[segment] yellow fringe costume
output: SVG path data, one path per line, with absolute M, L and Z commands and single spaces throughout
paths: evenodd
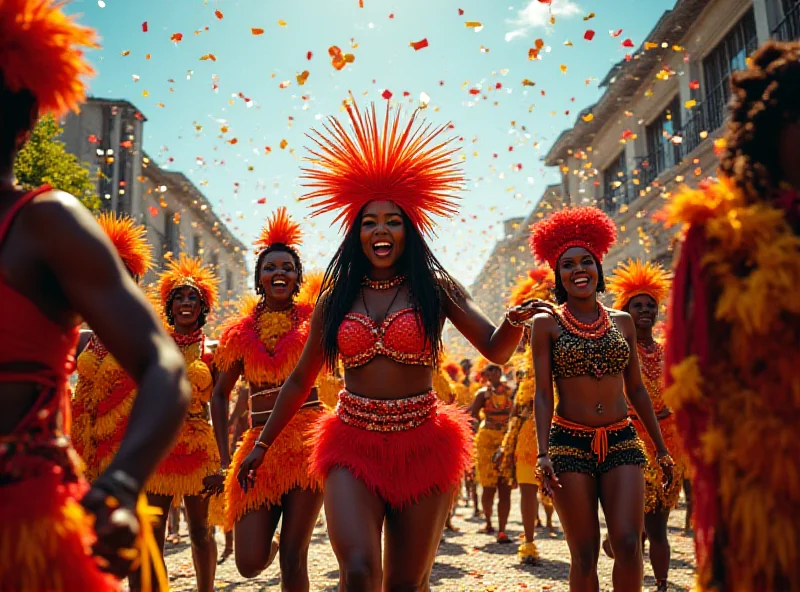
M 492 458 L 502 445 L 512 407 L 511 393 L 496 393 L 491 387 L 487 386 L 477 392 L 476 397 L 485 397 L 483 411 L 485 418 L 481 423 L 475 437 L 476 459 L 476 480 L 483 487 L 497 487 L 500 477 L 499 469 Z
M 645 445 L 648 462 L 644 469 L 645 483 L 645 513 L 675 508 L 679 501 L 685 472 L 682 460 L 674 414 L 670 414 L 659 420 L 662 436 L 675 463 L 672 480 L 667 490 L 663 488 L 664 479 L 663 470 L 656 460 L 655 446 L 641 421 L 634 416 L 633 423 L 641 440 Z M 647 295 L 660 306 L 668 296 L 671 280 L 669 273 L 659 265 L 647 262 L 630 260 L 621 264 L 607 279 L 608 291 L 616 297 L 612 308 L 624 311 L 632 299 L 641 295 Z M 663 385 L 663 347 L 656 341 L 651 352 L 639 342 L 638 353 L 643 382 L 650 396 L 656 416 L 662 415 L 667 409 L 662 397 Z
M 800 435 L 800 297 L 800 239 L 787 222 L 787 211 L 768 202 L 748 203 L 732 183 L 724 178 L 695 190 L 682 189 L 666 208 L 669 222 L 685 225 L 686 236 L 676 271 L 667 347 L 668 388 L 663 392 L 664 401 L 675 411 L 684 449 L 691 463 L 694 496 L 698 589 L 737 592 L 800 591 Z M 796 206 L 800 200 L 796 194 L 787 196 Z M 684 306 L 691 294 L 691 308 Z

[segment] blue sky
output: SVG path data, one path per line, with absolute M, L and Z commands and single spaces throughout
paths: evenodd
M 673 0 L 552 0 L 550 7 L 537 0 L 407 0 L 391 2 L 372 0 L 320 0 L 74 0 L 67 8 L 100 32 L 103 48 L 89 56 L 99 73 L 89 86 L 92 96 L 128 99 L 146 115 L 144 147 L 161 166 L 186 173 L 208 196 L 216 210 L 243 241 L 251 243 L 269 212 L 285 204 L 298 219 L 307 215 L 307 207 L 296 200 L 303 190 L 296 181 L 307 144 L 304 134 L 328 115 L 340 115 L 342 101 L 351 90 L 362 107 L 373 101 L 383 108 L 383 90 L 393 93 L 391 103 L 414 109 L 424 91 L 431 99 L 424 116 L 435 123 L 452 122 L 462 142 L 463 165 L 469 181 L 458 218 L 443 222 L 433 248 L 447 268 L 462 281 L 470 284 L 501 233 L 503 218 L 528 214 L 546 185 L 558 179 L 556 171 L 542 166 L 541 159 L 560 132 L 573 124 L 577 113 L 600 97 L 599 80 L 628 51 L 620 43 L 629 38 L 637 48 Z M 304 255 L 310 267 L 324 267 L 340 238 L 328 219 L 320 218 L 308 222 Z M 341 71 L 334 70 L 327 49 L 335 45 L 356 58 Z M 538 38 L 546 44 L 538 60 L 528 60 L 528 52 Z M 427 39 L 429 46 L 416 52 L 409 43 Z M 301 87 L 296 76 L 306 69 L 310 75 Z M 596 32 L 591 42 L 583 39 L 587 28 Z M 184 36 L 178 44 L 170 40 L 176 32 Z M 252 35 L 251 28 L 263 28 L 263 35 Z M 482 27 L 466 27 L 468 21 L 481 23 Z M 608 32 L 623 30 L 618 38 Z M 536 84 L 523 86 L 523 78 Z

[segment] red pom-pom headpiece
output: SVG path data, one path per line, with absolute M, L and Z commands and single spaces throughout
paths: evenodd
M 86 61 L 81 47 L 97 47 L 95 30 L 77 24 L 72 17 L 66 16 L 61 10 L 63 3 L 52 0 L 0 0 L 0 73 L 4 85 L 12 92 L 27 91 L 31 93 L 40 112 L 49 112 L 58 117 L 70 110 L 77 111 L 78 104 L 84 100 L 86 87 L 83 79 L 95 73 Z
M 302 243 L 302 232 L 298 223 L 294 222 L 288 213 L 286 207 L 280 207 L 275 212 L 268 220 L 255 244 L 259 251 L 267 248 L 273 244 L 279 243 L 291 248 L 295 248 Z
M 458 149 L 450 146 L 453 139 L 437 140 L 449 125 L 435 127 L 416 120 L 417 110 L 413 113 L 404 127 L 400 127 L 400 108 L 391 117 L 388 102 L 384 121 L 379 125 L 375 105 L 361 113 L 353 101 L 345 105 L 352 127 L 351 133 L 336 117 L 329 118 L 329 125 L 324 125 L 325 134 L 314 129 L 309 137 L 317 144 L 317 149 L 308 149 L 312 156 L 308 160 L 317 167 L 303 169 L 304 186 L 311 189 L 300 199 L 312 201 L 313 215 L 338 211 L 336 219 L 349 229 L 364 206 L 371 201 L 391 201 L 401 208 L 418 230 L 424 234 L 432 235 L 434 226 L 432 216 L 450 217 L 457 212 L 455 194 L 463 185 L 462 171 L 451 157 Z
M 579 247 L 587 249 L 596 259 L 599 264 L 616 240 L 617 232 L 616 225 L 604 212 L 595 207 L 570 207 L 559 211 L 531 227 L 530 245 L 534 255 L 540 261 L 545 262 L 555 271 L 558 259 L 568 248 Z

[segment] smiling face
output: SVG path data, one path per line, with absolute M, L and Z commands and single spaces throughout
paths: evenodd
M 294 258 L 290 253 L 283 251 L 272 251 L 264 256 L 260 268 L 260 284 L 266 297 L 276 303 L 284 303 L 292 298 L 296 290 L 298 278 L 298 270 Z
M 363 210 L 360 231 L 360 238 L 363 251 L 371 266 L 378 269 L 391 269 L 396 265 L 403 252 L 405 244 L 405 228 L 402 210 L 391 201 L 374 201 L 367 204 Z
M 194 330 L 202 312 L 202 301 L 200 295 L 196 289 L 188 286 L 177 288 L 173 293 L 171 304 L 171 314 L 175 327 Z
M 631 299 L 628 304 L 627 309 L 633 320 L 637 328 L 642 329 L 652 329 L 657 321 L 658 315 L 658 306 L 656 301 L 650 295 L 642 294 Z
M 494 387 L 498 387 L 500 385 L 500 381 L 502 374 L 502 369 L 498 366 L 490 365 L 485 369 L 484 374 L 485 379 Z
M 561 282 L 568 294 L 577 298 L 587 298 L 593 295 L 597 290 L 599 273 L 595 259 L 587 249 L 580 247 L 572 247 L 559 257 L 559 273 Z

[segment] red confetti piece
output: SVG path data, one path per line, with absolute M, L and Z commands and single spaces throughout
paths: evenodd
M 393 95 L 387 88 L 382 94 L 381 96 L 386 100 L 390 100 Z
M 595 31 L 591 30 L 587 30 L 584 34 L 584 38 L 586 41 L 590 41 L 594 38 L 595 34 Z
M 146 21 L 142 23 L 142 32 L 147 33 L 148 31 L 148 22 Z
M 394 13 L 390 13 L 389 15 L 389 19 L 394 19 L 394 15 L 395 17 Z
M 690 81 L 689 86 L 690 90 L 697 90 L 700 88 L 700 84 L 698 80 L 697 80 Z
M 262 28 L 251 28 L 251 33 L 256 36 L 261 35 L 264 33 L 264 29 Z
M 224 19 L 223 18 L 223 13 L 219 10 L 215 10 L 215 16 L 220 20 Z
M 539 3 L 548 5 L 552 4 L 552 0 L 538 0 L 539 2 Z
M 314 54 L 310 51 L 308 51 L 307 54 L 307 60 L 311 60 L 313 55 Z
M 158 208 L 154 206 L 150 206 L 148 209 L 149 212 L 151 216 L 155 217 L 157 216 L 159 212 Z
M 257 200 L 257 203 L 263 205 L 267 203 L 267 198 L 261 198 Z
M 359 0 L 359 8 L 364 8 L 364 0 Z
M 403 97 L 406 97 L 410 96 L 410 92 L 406 91 L 403 92 Z
M 479 95 L 481 91 L 478 89 L 472 88 L 474 89 L 470 89 L 469 92 L 472 95 Z
M 502 88 L 502 83 L 498 82 L 497 82 L 495 86 L 495 89 L 498 90 Z
M 175 42 L 176 43 L 182 41 L 183 37 L 182 33 L 174 33 L 171 37 L 171 41 Z
M 123 148 L 130 149 L 133 147 L 133 144 L 131 140 L 128 140 L 121 142 L 120 146 Z
M 634 44 L 632 40 L 628 38 L 622 42 L 622 46 L 625 47 L 630 48 L 634 47 Z
M 423 38 L 422 40 L 416 42 L 412 42 L 411 41 L 410 46 L 414 48 L 415 51 L 418 51 L 429 46 L 429 44 L 427 38 Z
M 610 31 L 610 35 L 615 38 L 620 36 L 622 34 L 623 30 L 624 29 L 620 29 L 616 31 Z
M 461 16 L 465 15 L 464 14 L 464 10 L 460 8 L 458 10 L 458 14 Z
M 633 135 L 633 133 L 630 129 L 626 129 L 622 132 L 621 139 L 626 140 L 630 139 Z

